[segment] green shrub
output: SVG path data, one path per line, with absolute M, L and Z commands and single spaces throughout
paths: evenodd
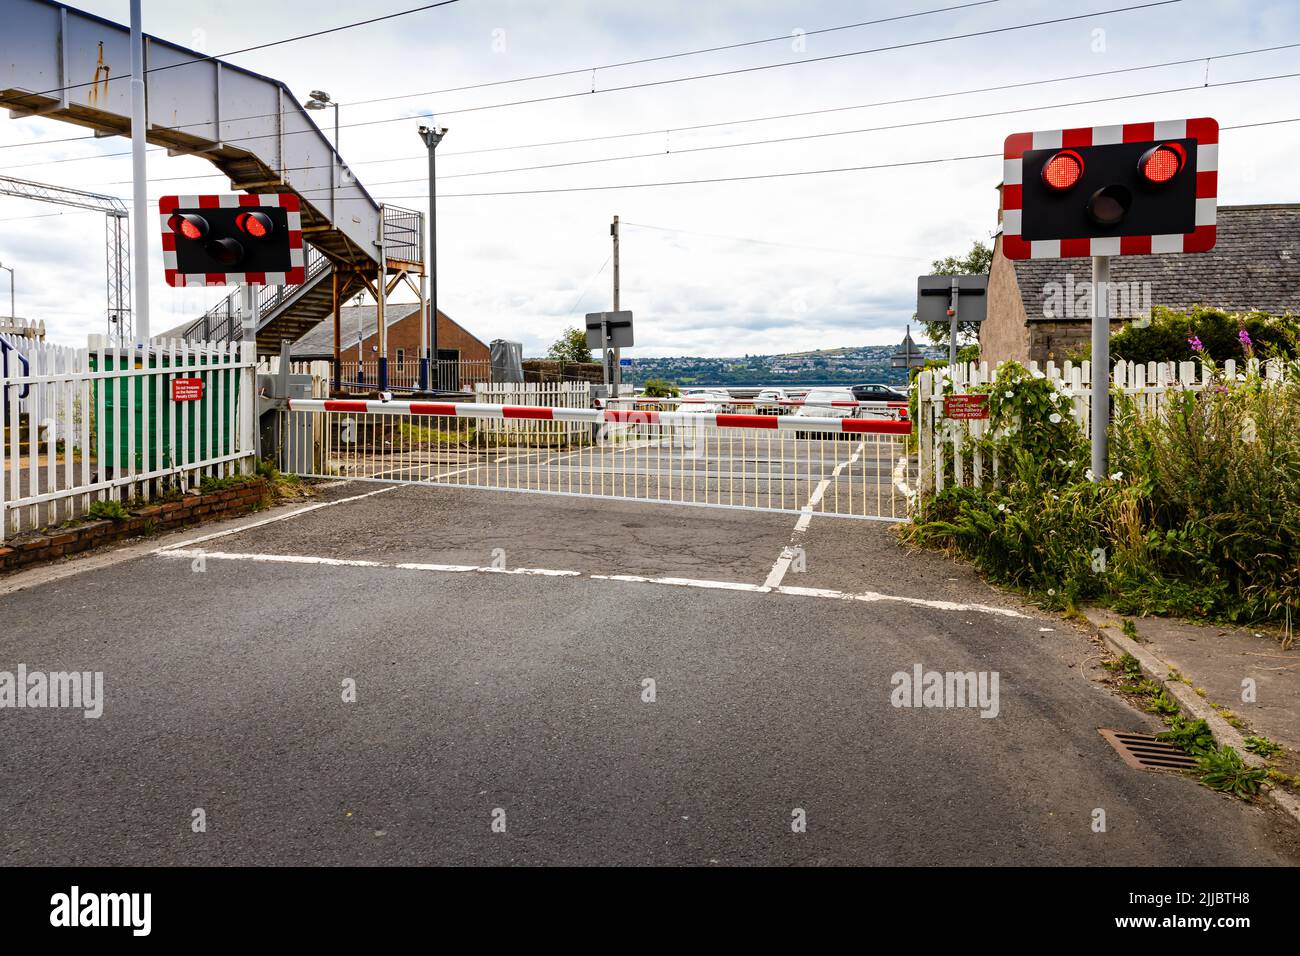
M 1197 308 L 1187 312 L 1179 312 L 1162 307 L 1152 309 L 1150 324 L 1144 327 L 1129 325 L 1113 336 L 1110 348 L 1111 359 L 1140 362 L 1189 361 L 1202 357 L 1189 342 L 1194 336 L 1200 341 L 1204 353 L 1221 362 L 1231 358 L 1239 362 L 1248 357 L 1238 335 L 1244 327 L 1250 338 L 1254 354 L 1264 357 L 1278 356 L 1289 358 L 1297 358 L 1297 334 L 1300 329 L 1300 318 L 1293 316 L 1272 316 L 1265 313 L 1230 313 L 1219 309 Z
M 1015 363 L 1005 363 L 988 387 L 990 420 L 984 437 L 969 444 L 1002 463 L 996 487 L 950 487 L 927 501 L 904 534 L 917 543 L 958 549 L 994 580 L 1027 590 L 1049 607 L 1067 607 L 1086 600 L 1100 600 L 1124 614 L 1172 613 L 1244 622 L 1294 618 L 1300 606 L 1300 365 L 1292 364 L 1281 381 L 1267 381 L 1254 371 L 1199 392 L 1174 392 L 1161 415 L 1140 414 L 1135 400 L 1116 393 L 1111 433 L 1111 474 L 1098 482 L 1089 481 L 1087 441 L 1068 412 L 1071 399 L 1061 384 L 1035 375 Z

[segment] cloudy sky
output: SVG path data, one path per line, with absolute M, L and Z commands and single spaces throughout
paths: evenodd
M 794 173 L 998 153 L 1008 132 L 1210 115 L 1227 126 L 1300 118 L 1300 77 L 1241 82 L 1296 72 L 1296 49 L 1228 56 L 1300 41 L 1300 6 L 1289 0 L 1185 0 L 1118 13 L 1148 0 L 995 0 L 954 10 L 963 0 L 865 2 L 462 0 L 440 8 L 229 58 L 232 62 L 283 80 L 299 98 L 321 88 L 341 103 L 341 152 L 362 183 L 378 198 L 418 207 L 427 201 L 426 160 L 415 129 L 431 111 L 451 130 L 439 151 L 440 306 L 483 339 L 512 338 L 536 354 L 585 313 L 611 307 L 610 219 L 622 219 L 622 306 L 636 313 L 638 355 L 730 355 L 897 342 L 913 310 L 916 277 L 937 257 L 963 251 L 995 230 L 999 159 L 985 158 L 799 176 L 634 188 L 634 184 Z M 45 319 L 54 340 L 75 345 L 104 326 L 103 229 L 97 216 L 0 196 L 0 262 L 18 269 L 18 314 Z M 274 4 L 252 0 L 144 1 L 146 32 L 213 54 L 418 6 L 418 0 Z M 42 142 L 81 134 L 79 128 L 42 119 L 0 121 L 0 173 L 129 197 L 130 165 L 124 139 Z M 1219 200 L 1229 204 L 1300 201 L 1300 122 L 1223 132 Z M 228 182 L 203 161 L 154 151 L 149 156 L 150 195 L 228 191 Z M 223 291 L 167 289 L 155 237 L 151 257 L 155 332 L 197 315 Z M 82 0 L 87 11 L 125 23 L 128 0 Z M 609 64 L 763 40 L 736 48 L 613 67 Z M 536 148 L 486 149 L 635 133 L 642 135 Z M 612 186 L 618 189 L 483 196 L 465 194 Z M 991 33 L 986 31 L 1085 13 L 1071 22 Z M 771 64 L 791 65 L 679 82 L 659 82 Z M 586 94 L 541 103 L 473 109 L 570 93 Z M 579 73 L 512 83 L 499 82 L 562 70 Z M 1081 79 L 1059 79 L 1146 66 L 1155 68 Z M 893 22 L 829 29 L 922 12 Z M 685 149 L 762 142 L 691 153 Z M 314 112 L 331 133 L 333 115 Z

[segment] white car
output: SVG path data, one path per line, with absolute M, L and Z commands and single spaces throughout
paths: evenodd
M 794 413 L 796 417 L 838 418 L 850 418 L 857 417 L 857 402 L 849 388 L 833 387 L 835 388 L 815 388 L 810 390 Z
M 732 400 L 730 394 L 724 390 L 718 389 L 697 388 L 686 390 L 682 396 L 677 411 L 689 413 L 706 414 L 719 414 L 729 412 Z
M 857 417 L 857 402 L 848 388 L 815 388 L 810 390 L 794 413 L 794 418 L 831 418 L 840 419 Z M 838 439 L 850 437 L 837 432 L 832 433 L 796 430 L 796 438 L 805 439 L 827 438 Z
M 760 391 L 754 400 L 754 411 L 758 414 L 786 414 L 789 410 L 789 406 L 782 404 L 788 400 L 787 394 L 783 388 L 765 388 Z

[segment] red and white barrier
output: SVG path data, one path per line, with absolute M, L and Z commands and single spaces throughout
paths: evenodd
M 671 426 L 729 428 L 785 431 L 898 435 L 911 435 L 911 422 L 888 419 L 828 418 L 761 415 L 757 414 L 724 414 L 635 410 L 560 408 L 472 403 L 444 403 L 350 399 L 289 399 L 289 411 L 376 414 L 413 417 L 428 416 L 481 419 L 514 419 L 540 421 L 636 424 Z
M 689 397 L 681 398 L 668 398 L 625 396 L 603 399 L 607 403 L 659 404 L 663 403 L 700 404 L 757 405 L 757 399 L 729 399 L 723 402 L 714 399 Z M 832 400 L 831 402 L 821 402 L 815 403 L 817 407 L 850 407 L 874 409 L 888 408 L 892 409 L 897 408 L 906 409 L 909 403 L 902 401 L 881 402 L 877 401 Z M 764 400 L 763 405 L 790 406 L 802 406 L 808 403 L 802 399 L 790 399 L 788 400 Z

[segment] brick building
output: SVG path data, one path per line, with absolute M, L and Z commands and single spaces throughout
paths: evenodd
M 1119 331 L 1125 323 L 1148 316 L 1155 305 L 1185 311 L 1199 305 L 1237 312 L 1261 311 L 1273 314 L 1300 314 L 1300 204 L 1219 206 L 1216 247 L 1208 253 L 1117 256 L 1111 261 L 1111 296 L 1112 333 Z M 981 357 L 992 364 L 1009 359 L 1020 361 L 1061 361 L 1090 342 L 1091 261 L 1087 258 L 1009 260 L 1002 254 L 1000 233 L 995 242 L 988 289 L 987 317 L 980 329 Z

